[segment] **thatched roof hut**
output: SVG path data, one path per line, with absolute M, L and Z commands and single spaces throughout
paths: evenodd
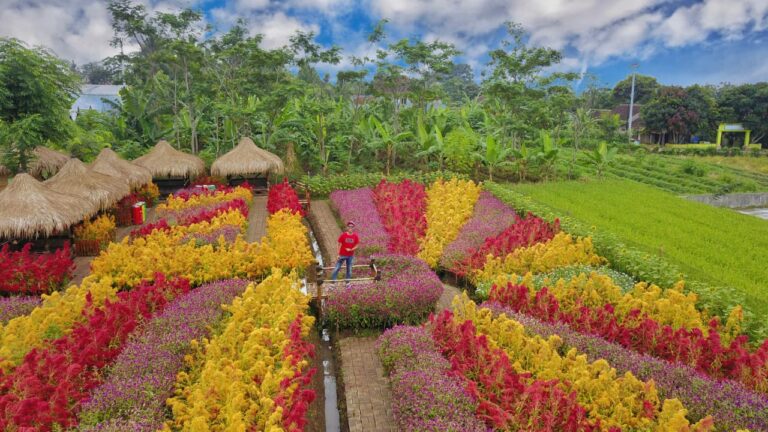
M 91 203 L 101 210 L 106 210 L 131 192 L 127 182 L 123 179 L 94 171 L 78 159 L 71 159 L 55 176 L 44 182 L 46 186 L 55 191 L 77 196 Z
M 99 154 L 91 166 L 92 169 L 96 172 L 127 180 L 128 185 L 132 188 L 138 188 L 152 182 L 152 174 L 146 169 L 123 159 L 111 149 L 105 148 Z
M 47 178 L 57 173 L 69 160 L 70 156 L 43 146 L 37 146 L 33 152 L 34 160 L 30 165 L 28 171 L 31 175 L 39 179 Z
M 12 239 L 23 238 L 31 238 L 39 236 L 47 236 L 68 230 L 71 226 L 96 213 L 97 209 L 94 205 L 84 201 L 79 197 L 51 190 L 30 175 L 24 173 L 16 175 L 11 183 L 0 193 L 0 238 Z
M 138 165 L 146 168 L 151 172 L 153 179 L 184 178 L 193 178 L 205 174 L 205 164 L 203 160 L 198 157 L 175 149 L 165 140 L 161 140 L 146 154 L 132 161 Z
M 218 158 L 211 166 L 211 174 L 215 176 L 226 177 L 250 177 L 255 175 L 280 174 L 284 173 L 285 169 L 283 162 L 278 156 L 266 150 L 259 148 L 249 137 L 243 137 L 234 149 Z

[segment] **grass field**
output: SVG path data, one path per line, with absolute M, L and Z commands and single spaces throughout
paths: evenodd
M 764 291 L 768 283 L 768 222 L 754 217 L 689 201 L 652 187 L 626 180 L 606 180 L 589 182 L 564 182 L 530 185 L 509 185 L 512 189 L 529 196 L 560 213 L 614 234 L 631 246 L 660 255 L 681 268 L 688 277 L 717 286 L 729 286 L 743 293 L 758 313 L 768 313 L 768 294 Z
M 760 157 L 738 156 L 729 157 L 721 156 L 702 156 L 700 157 L 690 157 L 694 160 L 704 162 L 709 164 L 733 168 L 741 170 L 750 171 L 760 174 L 768 175 L 768 157 Z

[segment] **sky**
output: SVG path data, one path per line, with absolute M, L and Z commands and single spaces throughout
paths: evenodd
M 478 78 L 488 62 L 487 52 L 498 47 L 505 36 L 505 21 L 519 22 L 530 34 L 530 44 L 553 47 L 562 51 L 564 59 L 556 69 L 591 74 L 599 85 L 610 86 L 629 75 L 634 63 L 639 73 L 655 76 L 662 84 L 677 85 L 757 82 L 768 80 L 768 0 L 361 0 L 135 0 L 151 11 L 173 11 L 188 6 L 203 11 L 206 20 L 218 32 L 225 31 L 240 17 L 247 19 L 250 33 L 264 35 L 264 45 L 269 48 L 282 47 L 296 30 L 315 31 L 322 46 L 340 46 L 344 57 L 340 65 L 322 65 L 318 68 L 334 77 L 337 71 L 351 68 L 349 56 L 374 55 L 376 48 L 367 41 L 367 34 L 380 19 L 387 18 L 387 43 L 407 38 L 451 42 L 463 53 L 456 61 L 471 64 Z M 106 0 L 0 0 L 0 36 L 19 38 L 31 45 L 45 45 L 61 57 L 81 64 L 102 59 L 117 52 L 109 44 L 112 34 Z M 577 85 L 586 86 L 588 79 Z

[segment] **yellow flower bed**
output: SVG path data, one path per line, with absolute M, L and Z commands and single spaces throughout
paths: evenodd
M 503 314 L 495 318 L 489 309 L 479 308 L 464 294 L 453 301 L 455 319 L 460 322 L 471 319 L 479 333 L 486 335 L 491 343 L 505 351 L 518 372 L 530 372 L 535 379 L 546 380 L 556 379 L 567 392 L 575 391 L 579 402 L 588 412 L 589 418 L 600 421 L 603 431 L 615 426 L 625 430 L 677 431 L 684 430 L 708 430 L 711 424 L 711 418 L 703 419 L 695 425 L 690 425 L 686 417 L 687 411 L 678 399 L 669 399 L 661 402 L 653 381 L 645 382 L 638 380 L 630 371 L 621 376 L 603 359 L 590 363 L 585 355 L 578 353 L 576 349 L 571 349 L 563 356 L 558 351 L 563 341 L 557 336 L 552 336 L 546 340 L 538 336 L 527 336 L 523 325 Z M 648 418 L 644 400 L 652 404 L 653 418 Z
M 475 285 L 494 283 L 499 284 L 517 280 L 517 275 L 530 273 L 540 273 L 549 271 L 559 267 L 580 264 L 597 266 L 605 263 L 605 259 L 595 253 L 591 238 L 587 237 L 583 238 L 561 232 L 549 241 L 514 250 L 505 257 L 496 257 L 489 255 L 483 268 L 473 274 L 472 279 Z
M 93 261 L 91 265 L 93 274 L 109 276 L 120 286 L 134 287 L 144 279 L 153 277 L 157 271 L 169 277 L 178 276 L 188 278 L 193 285 L 235 277 L 253 278 L 262 275 L 272 267 L 305 269 L 314 259 L 307 238 L 307 229 L 301 222 L 301 217 L 282 211 L 270 216 L 267 222 L 269 235 L 260 243 L 248 243 L 240 235 L 231 245 L 220 238 L 218 244 L 198 246 L 193 242 L 181 242 L 182 238 L 189 233 L 203 233 L 212 231 L 224 225 L 246 221 L 239 212 L 232 211 L 206 222 L 185 227 L 175 226 L 169 231 L 155 231 L 147 236 L 111 244 L 108 249 Z
M 46 340 L 53 339 L 69 332 L 75 323 L 83 319 L 82 312 L 87 303 L 86 297 L 90 294 L 91 300 L 96 307 L 100 307 L 107 299 L 114 300 L 117 292 L 110 278 L 99 278 L 95 276 L 87 276 L 79 286 L 73 285 L 64 291 L 42 296 L 43 302 L 28 315 L 17 317 L 8 322 L 5 326 L 0 326 L 0 367 L 5 371 L 18 364 L 28 352 L 34 348 L 42 346 Z
M 281 380 L 293 377 L 296 371 L 308 367 L 307 360 L 302 360 L 295 368 L 284 356 L 284 350 L 289 343 L 288 326 L 301 314 L 307 312 L 308 298 L 297 289 L 297 279 L 284 276 L 280 270 L 276 271 L 259 285 L 252 285 L 226 309 L 231 315 L 226 321 L 222 333 L 201 343 L 193 342 L 193 354 L 186 357 L 191 370 L 178 374 L 176 395 L 167 401 L 174 417 L 164 425 L 163 431 L 282 431 L 282 409 L 275 404 Z M 306 337 L 314 321 L 314 317 L 303 315 L 302 320 L 302 336 Z
M 418 256 L 434 268 L 436 267 L 445 247 L 455 239 L 461 228 L 472 215 L 475 204 L 480 196 L 481 187 L 470 180 L 459 180 L 454 178 L 446 182 L 441 179 L 432 184 L 427 191 L 427 209 L 426 214 L 427 230 L 424 238 L 420 240 L 420 250 Z
M 165 203 L 157 206 L 157 213 L 161 218 L 163 212 L 171 210 L 179 210 L 187 208 L 224 202 L 239 198 L 243 199 L 250 205 L 253 200 L 253 195 L 251 191 L 245 188 L 239 186 L 234 188 L 231 192 L 218 191 L 212 194 L 198 195 L 192 196 L 188 199 L 178 198 L 170 195 Z
M 74 229 L 74 235 L 76 240 L 111 240 L 116 229 L 116 225 L 114 216 L 108 215 L 101 215 L 92 221 L 88 220 Z

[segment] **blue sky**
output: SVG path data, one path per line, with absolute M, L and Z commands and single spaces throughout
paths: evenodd
M 389 43 L 404 37 L 449 41 L 464 53 L 458 61 L 469 63 L 478 75 L 487 62 L 487 51 L 496 48 L 504 34 L 504 21 L 520 22 L 530 33 L 530 43 L 555 47 L 563 51 L 565 60 L 556 69 L 594 74 L 600 83 L 611 86 L 628 75 L 631 63 L 639 63 L 639 72 L 655 76 L 663 83 L 686 85 L 697 83 L 717 84 L 723 82 L 739 83 L 766 80 L 768 76 L 768 0 L 385 0 L 138 0 L 151 11 L 170 11 L 189 6 L 203 10 L 207 21 L 223 32 L 240 17 L 247 18 L 251 32 L 264 34 L 264 45 L 279 48 L 298 29 L 315 31 L 322 45 L 337 45 L 343 48 L 344 59 L 340 65 L 322 65 L 321 70 L 334 76 L 338 70 L 350 68 L 349 55 L 372 55 L 376 48 L 366 41 L 367 33 L 380 18 L 388 18 Z M 105 0 L 0 0 L 0 36 L 10 36 L 49 47 L 62 57 L 81 63 L 100 59 L 115 52 L 109 45 L 111 29 Z

